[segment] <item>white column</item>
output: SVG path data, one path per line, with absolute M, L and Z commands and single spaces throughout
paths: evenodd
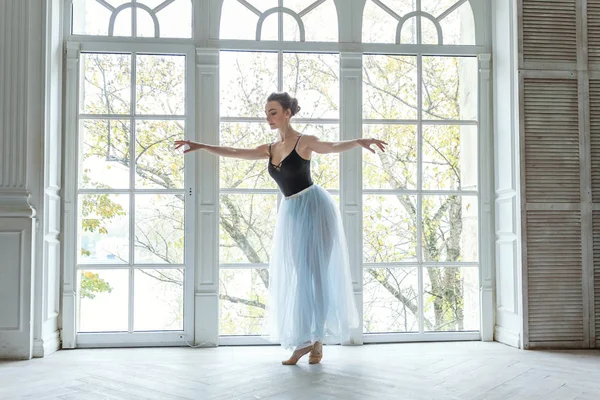
M 61 335 L 63 348 L 76 348 L 76 320 L 77 300 L 76 296 L 77 290 L 76 285 L 77 229 L 76 224 L 77 218 L 75 214 L 76 190 L 77 182 L 73 179 L 64 179 L 64 183 L 63 236 L 64 243 L 62 256 L 63 262 L 62 313 L 62 326 Z M 62 162 L 67 166 L 77 166 L 76 152 L 77 135 L 77 112 L 79 68 L 79 62 L 80 52 L 78 43 L 67 43 L 66 54 L 65 110 L 65 152 Z
M 355 299 L 358 310 L 360 322 L 358 328 L 353 331 L 350 344 L 363 344 L 362 314 L 363 292 L 362 210 L 362 154 L 361 149 L 354 149 L 341 154 L 340 177 L 341 199 L 340 197 L 341 211 L 346 235 L 348 242 L 349 256 Z M 341 72 L 340 85 L 340 106 L 341 110 L 340 121 L 340 130 L 341 140 L 362 138 L 362 53 L 340 53 Z
M 480 251 L 480 302 L 481 340 L 486 341 L 493 341 L 495 319 L 494 314 L 494 247 L 493 243 L 494 233 L 494 223 L 492 210 L 494 198 L 494 184 L 492 179 L 493 173 L 493 135 L 491 99 L 491 54 L 481 54 L 478 58 L 480 80 L 479 81 L 479 97 L 481 105 L 479 115 L 480 128 L 479 133 L 479 159 L 480 214 L 480 236 L 481 240 Z
M 47 0 L 45 18 L 45 49 L 44 103 L 45 117 L 44 121 L 43 178 L 43 212 L 42 227 L 37 234 L 38 249 L 36 258 L 35 289 L 35 312 L 33 357 L 42 357 L 60 349 L 60 338 L 58 328 L 60 309 L 60 277 L 61 259 L 59 234 L 60 236 L 61 202 L 60 194 L 61 180 L 61 140 L 62 68 L 62 0 Z
M 41 193 L 41 146 L 43 134 L 43 109 L 42 92 L 43 55 L 42 51 L 44 7 L 40 7 L 40 1 L 0 1 L 0 252 L 2 256 L 0 263 L 0 358 L 27 359 L 32 357 L 34 312 L 33 305 L 34 274 L 36 256 L 35 252 L 36 208 L 41 210 L 42 198 Z
M 218 252 L 219 246 L 219 224 L 218 217 L 219 209 L 218 184 L 219 180 L 218 161 L 217 157 L 206 152 L 193 152 L 193 156 L 197 157 L 196 182 L 197 193 L 196 200 L 196 224 L 197 240 L 196 246 L 195 295 L 195 344 L 209 347 L 218 345 L 219 277 Z M 198 135 L 195 139 L 207 144 L 218 144 L 219 138 L 219 76 L 218 72 L 219 58 L 218 50 L 198 50 L 196 52 L 196 102 L 197 106 L 196 123 Z
M 522 322 L 521 269 L 520 197 L 519 164 L 519 133 L 517 53 L 517 34 L 516 5 L 514 1 L 497 0 L 493 2 L 493 101 L 494 159 L 495 195 L 495 259 L 496 323 L 494 331 L 494 340 L 516 347 L 522 347 Z

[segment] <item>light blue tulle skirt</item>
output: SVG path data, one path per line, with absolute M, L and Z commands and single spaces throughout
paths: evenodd
M 327 191 L 317 185 L 313 185 L 299 193 L 283 199 L 278 212 L 270 265 L 269 292 L 270 296 L 265 315 L 265 333 L 270 341 L 280 343 L 286 349 L 305 346 L 317 340 L 328 344 L 343 343 L 349 340 L 351 329 L 358 327 L 358 316 L 354 299 L 346 240 L 339 211 L 334 201 Z

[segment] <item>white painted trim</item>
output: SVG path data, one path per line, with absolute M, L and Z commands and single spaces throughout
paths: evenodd
M 508 345 L 514 347 L 519 348 L 521 347 L 520 334 L 517 332 L 511 331 L 504 327 L 495 324 L 494 331 L 494 340 Z

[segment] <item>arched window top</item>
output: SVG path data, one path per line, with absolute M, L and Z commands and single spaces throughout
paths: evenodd
M 337 14 L 333 0 L 224 0 L 222 6 L 219 39 L 295 41 L 318 41 L 329 42 L 338 40 L 338 31 Z
M 367 43 L 425 44 L 475 45 L 475 31 L 474 16 L 469 0 L 422 0 L 418 2 L 411 0 L 367 0 L 364 10 L 363 19 L 362 42 Z
M 73 34 L 112 36 L 192 38 L 192 0 L 73 0 Z

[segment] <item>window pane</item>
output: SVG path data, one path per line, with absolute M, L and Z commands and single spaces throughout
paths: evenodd
M 135 263 L 174 264 L 183 264 L 185 239 L 184 232 L 184 195 L 158 194 L 144 194 L 135 196 Z
M 450 14 L 440 22 L 444 37 L 444 44 L 453 45 L 476 45 L 474 17 L 469 1 L 462 4 L 459 8 Z
M 476 331 L 480 329 L 479 306 L 479 270 L 475 267 L 437 267 L 424 269 L 424 310 L 425 322 L 424 327 L 426 331 Z
M 477 118 L 478 91 L 477 79 L 478 75 L 477 64 L 477 59 L 473 57 L 423 57 L 423 119 L 450 119 L 473 120 Z
M 221 269 L 220 274 L 220 289 L 219 293 L 220 303 L 220 312 L 219 335 L 257 335 L 262 333 L 263 320 L 267 297 L 269 275 L 267 269 Z
M 114 21 L 114 25 L 112 33 L 112 36 L 132 37 L 132 8 L 126 8 L 117 13 Z M 109 26 L 109 35 L 111 34 Z
M 418 275 L 416 268 L 368 268 L 364 270 L 363 313 L 363 328 L 365 333 L 414 332 L 419 330 Z
M 337 12 L 333 0 L 327 0 L 302 17 L 302 21 L 305 27 L 306 41 L 338 41 L 338 21 Z M 284 6 L 298 13 L 300 13 L 308 7 L 316 2 L 316 0 L 284 0 Z M 289 29 L 286 19 L 284 22 L 284 33 Z M 297 24 L 295 24 L 294 29 L 296 29 Z
M 391 189 L 414 190 L 417 186 L 417 140 L 416 125 L 374 125 L 364 124 L 363 129 L 363 137 L 371 137 L 381 139 L 389 144 L 384 153 L 379 151 L 375 154 L 367 151 L 363 152 L 363 189 Z
M 319 185 L 327 189 L 339 189 L 339 168 L 340 158 L 339 154 L 334 153 L 330 154 L 318 154 L 313 152 L 311 159 L 311 174 L 314 182 Z M 294 127 L 297 131 L 303 134 L 315 135 L 322 141 L 339 141 L 339 125 L 296 124 Z
M 220 55 L 220 91 L 221 95 L 220 106 L 220 116 L 225 117 L 254 117 L 265 118 L 265 106 L 268 95 L 277 91 L 277 53 L 239 52 L 228 52 L 222 51 Z
M 90 35 L 108 35 L 108 28 L 110 17 L 112 13 L 108 8 L 94 0 L 73 0 L 73 13 L 72 32 L 73 34 Z
M 185 114 L 185 56 L 147 55 L 137 55 L 136 84 L 136 114 L 182 115 Z
M 427 44 L 434 45 L 443 44 L 443 32 L 442 35 L 442 42 L 441 42 L 435 25 L 429 18 L 421 17 L 422 44 Z
M 137 28 L 136 35 L 139 37 L 156 37 L 156 30 L 157 26 L 160 32 L 160 28 L 159 24 L 155 24 L 151 13 L 141 7 L 140 6 L 137 10 L 136 23 L 137 23 L 136 30 Z M 159 32 L 159 38 L 160 34 Z
M 83 73 L 84 78 L 83 89 L 80 99 L 80 109 L 82 113 L 91 114 L 129 114 L 131 111 L 130 107 L 131 101 L 131 55 L 127 54 L 104 54 L 86 53 L 82 55 Z
M 259 16 L 244 5 L 235 0 L 224 0 L 221 9 L 220 32 L 219 39 L 231 39 L 256 40 L 256 32 Z M 278 0 L 249 0 L 248 3 L 262 14 L 266 10 L 278 6 Z M 270 27 L 267 26 L 270 22 L 266 20 L 263 26 L 262 37 L 263 40 L 270 36 L 274 36 L 277 41 L 277 14 L 271 14 L 272 22 Z
M 285 53 L 283 58 L 284 90 L 297 97 L 301 108 L 299 116 L 303 118 L 339 118 L 339 54 L 317 54 Z
M 423 228 L 423 260 L 428 261 L 456 262 L 460 261 L 471 262 L 478 261 L 478 204 L 476 196 L 464 196 L 449 195 L 445 196 L 423 196 L 423 214 L 422 218 Z
M 129 262 L 129 195 L 117 194 L 84 194 L 79 196 L 78 207 L 78 264 L 121 264 Z
M 477 143 L 477 126 L 438 125 L 425 126 L 423 130 L 423 190 L 477 190 L 477 174 L 478 170 L 477 155 L 478 150 Z
M 365 43 L 395 43 L 396 33 L 398 23 L 397 19 L 371 0 L 367 0 L 364 10 L 363 17 L 362 41 Z M 381 2 L 393 11 L 399 18 L 415 10 L 415 0 L 385 0 Z M 402 30 L 403 36 L 402 44 L 416 44 L 416 35 L 414 35 L 414 41 L 407 41 L 408 37 L 404 37 L 405 32 L 412 33 L 409 27 L 413 23 L 408 20 Z
M 220 263 L 268 263 L 271 249 L 271 243 L 275 225 L 277 206 L 277 195 L 247 194 L 221 194 L 220 199 Z
M 364 262 L 393 262 L 416 261 L 416 197 L 399 195 L 364 195 L 363 204 L 364 209 L 363 220 L 363 240 Z
M 408 56 L 366 55 L 363 58 L 364 67 L 363 74 L 363 118 L 368 119 L 417 119 L 417 68 L 416 57 Z
M 222 157 L 219 159 L 220 167 L 220 188 L 227 188 L 277 189 L 277 187 L 275 183 L 269 175 L 267 169 L 268 163 L 268 159 L 252 160 L 241 160 L 232 158 Z M 229 146 L 239 148 L 254 148 L 260 145 L 270 143 L 276 140 L 277 131 L 272 131 L 266 123 L 221 123 L 221 133 L 220 144 L 223 146 Z
M 135 269 L 134 274 L 134 331 L 156 331 L 183 330 L 183 293 L 184 271 L 180 269 Z
M 129 167 L 130 163 L 129 151 L 130 139 L 130 126 L 129 121 L 119 120 L 82 120 L 80 126 L 79 178 L 79 187 L 87 189 L 125 189 L 130 187 Z
M 173 151 L 173 141 L 183 139 L 184 133 L 184 121 L 171 121 L 152 120 L 148 121 L 136 121 L 136 188 L 182 189 L 184 182 L 184 157 L 179 153 Z
M 165 2 L 165 0 L 136 0 L 137 3 L 145 5 L 152 9 L 158 20 L 160 31 L 160 37 L 191 38 L 192 4 L 192 0 L 176 0 L 165 7 L 156 12 L 155 8 Z M 138 36 L 149 36 L 154 37 L 154 24 L 150 15 L 146 10 L 138 9 L 137 17 L 138 27 Z
M 78 274 L 78 287 L 77 332 L 103 332 L 128 331 L 129 272 L 130 270 L 81 270 Z

